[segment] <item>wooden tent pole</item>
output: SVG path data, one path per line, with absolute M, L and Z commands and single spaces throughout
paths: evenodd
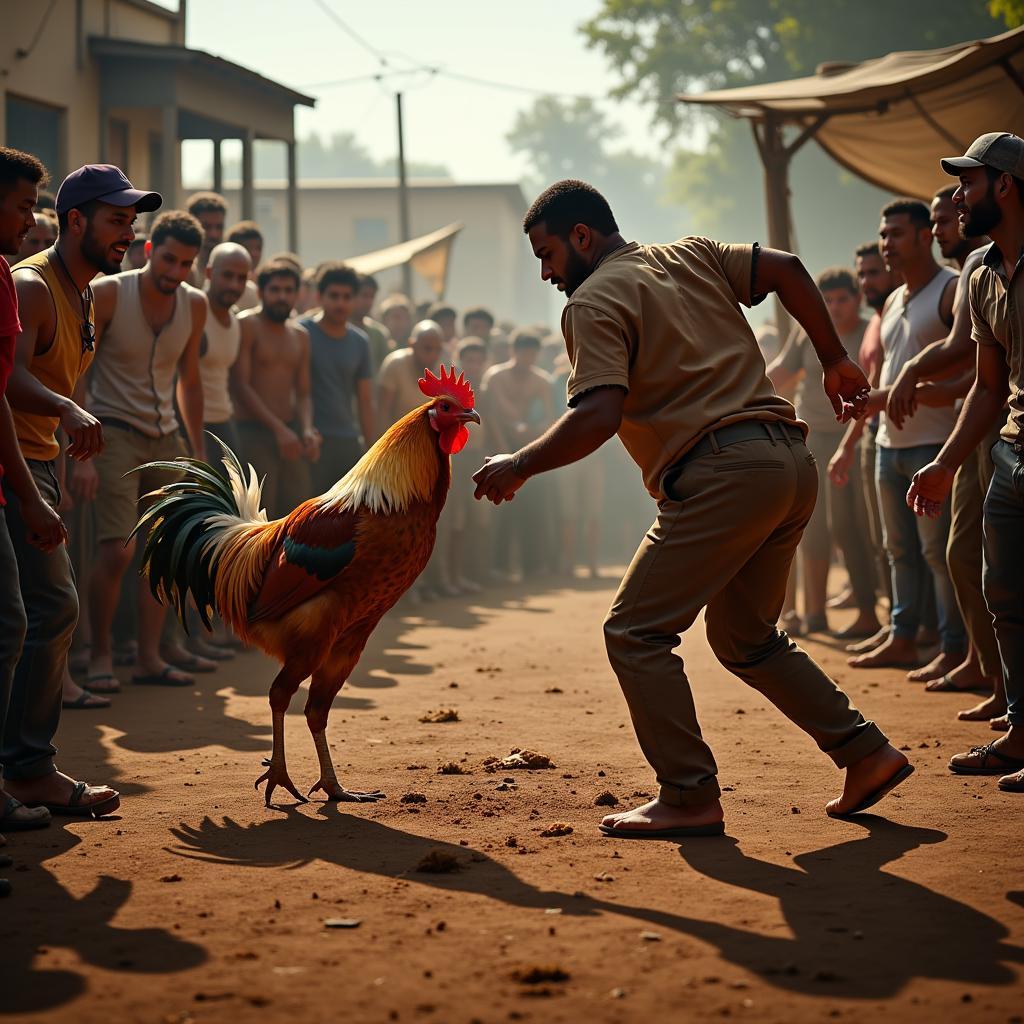
M 788 172 L 791 153 L 785 148 L 781 124 L 773 114 L 767 112 L 761 122 L 751 122 L 764 170 L 765 196 L 769 247 L 788 252 L 793 251 L 790 224 Z M 791 318 L 776 295 L 775 300 L 775 322 L 781 348 L 788 336 L 791 326 Z

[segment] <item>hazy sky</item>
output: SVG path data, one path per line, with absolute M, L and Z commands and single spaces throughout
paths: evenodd
M 379 60 L 347 35 L 313 0 L 191 0 L 188 7 L 187 44 L 233 61 L 318 98 L 316 108 L 296 107 L 298 134 L 349 131 L 378 159 L 396 153 L 393 93 L 401 82 L 405 95 L 406 159 L 444 163 L 459 181 L 504 181 L 521 179 L 525 165 L 504 142 L 517 114 L 536 98 L 525 92 L 488 87 L 437 75 L 331 87 L 317 84 L 372 74 L 383 69 Z M 389 62 L 384 71 L 423 64 L 538 91 L 605 96 L 616 82 L 600 53 L 586 49 L 576 27 L 599 9 L 599 0 L 519 0 L 514 4 L 498 4 L 480 0 L 437 0 L 432 4 L 399 0 L 321 0 Z M 648 111 L 632 103 L 607 102 L 606 109 L 626 133 L 623 143 L 638 151 L 652 152 L 657 144 L 650 131 Z M 186 146 L 185 171 L 189 178 L 209 164 L 209 144 L 193 143 Z

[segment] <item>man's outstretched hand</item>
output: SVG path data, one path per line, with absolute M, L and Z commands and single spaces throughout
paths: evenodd
M 478 500 L 485 498 L 498 505 L 503 501 L 511 501 L 516 491 L 527 481 L 523 478 L 517 475 L 513 468 L 513 457 L 508 454 L 500 454 L 485 459 L 485 464 L 472 476 L 476 486 L 474 497 Z
M 906 498 L 907 504 L 918 516 L 936 518 L 940 515 L 944 503 L 948 498 L 951 492 L 955 475 L 953 471 L 937 462 L 932 462 L 917 472 L 914 476 Z
M 863 371 L 854 361 L 847 357 L 837 363 L 823 369 L 823 387 L 839 422 L 847 422 L 851 419 L 860 419 L 865 413 L 870 392 L 870 385 Z

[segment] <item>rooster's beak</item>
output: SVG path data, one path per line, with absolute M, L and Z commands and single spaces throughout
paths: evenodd
M 474 410 L 466 410 L 462 412 L 458 416 L 459 421 L 463 423 L 471 421 L 480 424 L 481 420 L 479 414 Z

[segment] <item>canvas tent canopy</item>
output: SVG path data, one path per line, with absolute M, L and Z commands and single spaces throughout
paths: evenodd
M 443 298 L 445 290 L 452 246 L 456 236 L 463 229 L 463 223 L 456 222 L 423 236 L 363 255 L 346 259 L 347 264 L 360 273 L 372 275 L 384 270 L 408 264 L 426 280 L 436 298 Z
M 990 131 L 1008 131 L 1024 135 L 1024 27 L 990 38 L 927 51 L 896 52 L 859 63 L 822 64 L 813 76 L 765 84 L 677 96 L 681 102 L 713 106 L 751 123 L 764 167 L 769 245 L 792 250 L 789 207 L 788 170 L 790 159 L 812 137 L 829 155 L 854 174 L 892 193 L 929 199 L 938 186 L 949 183 L 937 164 L 941 157 L 963 153 L 975 137 Z

